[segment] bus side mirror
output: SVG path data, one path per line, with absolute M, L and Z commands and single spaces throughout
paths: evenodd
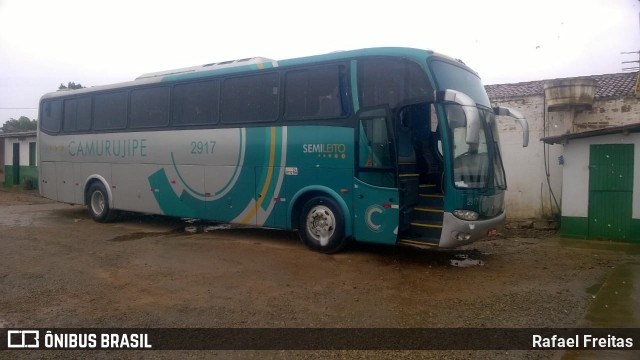
M 446 102 L 451 102 L 460 105 L 464 112 L 466 119 L 466 125 L 467 129 L 466 134 L 466 144 L 479 144 L 479 134 L 482 127 L 479 113 L 475 101 L 462 92 L 450 89 L 447 89 L 442 91 L 437 91 L 435 95 L 436 101 L 441 103 Z
M 523 147 L 527 147 L 529 140 L 529 135 L 528 122 L 520 112 L 510 108 L 506 107 L 494 107 L 493 110 L 495 115 L 502 116 L 508 116 L 514 118 L 515 121 L 520 124 L 523 132 Z

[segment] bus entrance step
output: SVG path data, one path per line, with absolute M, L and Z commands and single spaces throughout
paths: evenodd
M 413 208 L 413 222 L 420 223 L 424 222 L 427 223 L 435 223 L 442 224 L 443 221 L 444 211 L 441 207 L 430 206 L 428 207 L 421 206 L 417 206 Z
M 443 195 L 439 194 L 420 194 L 418 197 L 418 203 L 420 207 L 432 208 L 436 208 L 441 209 L 444 207 L 444 199 Z
M 411 222 L 411 226 L 421 228 L 425 228 L 442 229 L 442 223 L 433 222 L 421 221 L 413 221 L 415 222 Z
M 420 184 L 419 187 L 421 193 L 426 194 L 432 194 L 438 191 L 436 184 Z
M 419 239 L 423 239 L 434 238 L 439 239 L 441 235 L 443 226 L 442 225 L 442 221 L 432 220 L 413 220 L 410 224 L 410 228 L 407 234 L 407 238 Z
M 437 247 L 439 242 L 439 239 L 405 239 L 398 239 L 398 243 L 406 245 L 422 247 L 422 246 L 427 247 Z

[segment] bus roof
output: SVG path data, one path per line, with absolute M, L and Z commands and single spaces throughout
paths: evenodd
M 150 73 L 143 74 L 134 80 L 156 77 L 162 77 L 172 75 L 190 73 L 201 71 L 217 70 L 225 68 L 254 64 L 258 64 L 276 61 L 261 57 L 252 57 L 254 58 L 249 58 L 219 62 L 183 68 Z
M 227 74 L 246 72 L 278 67 L 287 67 L 336 60 L 341 60 L 369 56 L 395 56 L 423 60 L 431 56 L 436 56 L 460 63 L 464 65 L 461 61 L 433 51 L 412 48 L 394 47 L 379 47 L 345 51 L 338 51 L 330 53 L 277 61 L 261 57 L 257 57 L 213 63 L 171 70 L 143 74 L 132 81 L 90 87 L 81 89 L 51 92 L 42 96 L 41 100 L 62 97 L 73 96 L 100 91 L 105 91 L 164 82 L 194 79 Z

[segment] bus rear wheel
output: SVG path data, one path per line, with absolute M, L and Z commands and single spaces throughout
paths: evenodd
M 299 222 L 299 233 L 304 243 L 312 250 L 329 254 L 338 252 L 343 249 L 346 244 L 344 218 L 339 206 L 333 199 L 322 196 L 317 196 L 306 202 L 301 212 Z
M 113 221 L 117 215 L 117 212 L 109 207 L 109 198 L 105 186 L 100 182 L 94 182 L 89 188 L 87 202 L 87 207 L 92 217 L 95 221 L 104 223 Z

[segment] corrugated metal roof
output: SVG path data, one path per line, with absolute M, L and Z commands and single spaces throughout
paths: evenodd
M 37 131 L 33 130 L 33 131 L 10 132 L 0 132 L 0 138 L 13 138 L 24 137 L 37 136 Z
M 541 138 L 540 140 L 548 144 L 560 144 L 564 143 L 569 140 L 574 139 L 585 138 L 606 135 L 620 133 L 635 133 L 640 132 L 640 123 L 633 123 L 633 124 L 611 127 L 576 133 L 569 133 L 561 135 L 556 136 L 552 136 Z
M 633 97 L 638 76 L 638 72 L 621 73 L 587 76 L 565 79 L 592 79 L 596 81 L 597 85 L 595 94 L 596 98 L 620 97 Z M 490 98 L 507 98 L 540 95 L 544 95 L 544 82 L 550 80 L 542 80 L 538 81 L 506 84 L 487 85 L 485 88 Z

